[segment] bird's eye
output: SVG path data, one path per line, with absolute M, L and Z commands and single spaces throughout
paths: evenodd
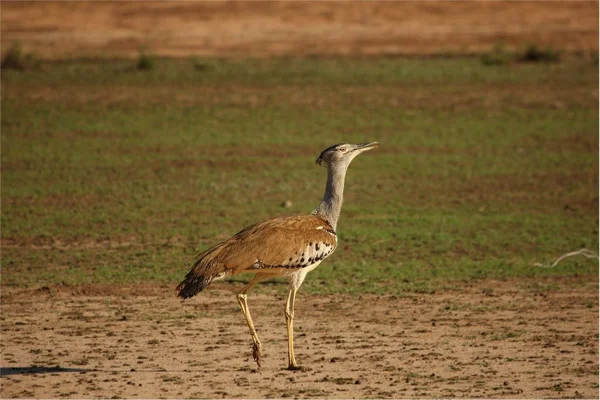
M 340 147 L 338 150 L 343 153 L 347 151 L 347 148 L 345 147 Z

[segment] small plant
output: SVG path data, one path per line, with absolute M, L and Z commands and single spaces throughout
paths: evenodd
M 511 60 L 510 55 L 504 51 L 504 48 L 502 44 L 496 44 L 492 50 L 492 51 L 488 53 L 484 53 L 481 57 L 481 62 L 485 65 L 491 66 L 496 65 L 503 65 L 508 64 Z
M 154 57 L 148 54 L 142 49 L 140 52 L 136 66 L 137 69 L 141 71 L 152 70 L 154 67 Z
M 214 69 L 213 65 L 209 62 L 203 60 L 197 57 L 192 57 L 191 60 L 192 63 L 194 68 L 195 69 L 199 71 L 208 71 Z
M 591 53 L 591 57 L 593 65 L 598 66 L 599 64 L 599 53 L 596 51 Z
M 560 57 L 559 52 L 552 49 L 553 48 L 548 47 L 542 50 L 538 46 L 534 44 L 529 44 L 526 49 L 519 59 L 519 61 L 524 62 L 555 62 L 559 61 Z
M 13 42 L 9 49 L 7 51 L 2 59 L 1 66 L 2 69 L 8 69 L 23 70 L 27 68 L 32 66 L 34 62 L 32 54 L 24 54 L 21 46 L 20 42 Z

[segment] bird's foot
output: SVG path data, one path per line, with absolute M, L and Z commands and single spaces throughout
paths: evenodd
M 300 370 L 303 368 L 298 365 L 299 364 L 294 363 L 293 364 L 289 364 L 288 369 L 288 370 L 295 371 Z
M 261 367 L 261 361 L 262 353 L 261 344 L 259 343 L 254 343 L 253 346 L 253 357 L 259 368 Z

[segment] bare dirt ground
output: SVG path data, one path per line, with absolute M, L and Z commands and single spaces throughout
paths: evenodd
M 333 54 L 430 54 L 448 52 L 459 53 L 489 51 L 496 43 L 502 43 L 509 49 L 521 48 L 530 43 L 571 51 L 598 51 L 598 1 L 543 1 L 517 2 L 445 1 L 345 2 L 343 6 L 336 2 L 57 2 L 2 2 L 1 6 L 2 51 L 14 41 L 21 41 L 25 50 L 44 58 L 57 58 L 91 56 L 136 56 L 142 47 L 155 54 L 169 56 L 212 55 L 233 57 L 240 56 Z
M 453 290 L 401 296 L 343 296 L 299 294 L 296 312 L 296 354 L 303 371 L 285 370 L 287 345 L 283 312 L 285 288 L 280 285 L 265 286 L 262 293 L 250 295 L 250 305 L 264 348 L 264 367 L 258 371 L 251 357 L 250 337 L 233 294 L 234 284 L 221 284 L 186 302 L 176 299 L 173 288 L 161 286 L 121 287 L 57 287 L 22 290 L 5 289 L 2 294 L 2 397 L 146 398 L 319 397 L 375 397 L 598 398 L 598 286 L 595 282 L 549 281 L 483 281 Z

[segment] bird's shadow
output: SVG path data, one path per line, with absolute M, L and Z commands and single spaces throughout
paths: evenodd
M 32 366 L 27 367 L 0 367 L 0 376 L 20 375 L 25 374 L 33 374 L 56 373 L 63 373 L 67 372 L 76 373 L 89 372 L 94 370 L 89 369 L 75 368 L 51 367 Z

